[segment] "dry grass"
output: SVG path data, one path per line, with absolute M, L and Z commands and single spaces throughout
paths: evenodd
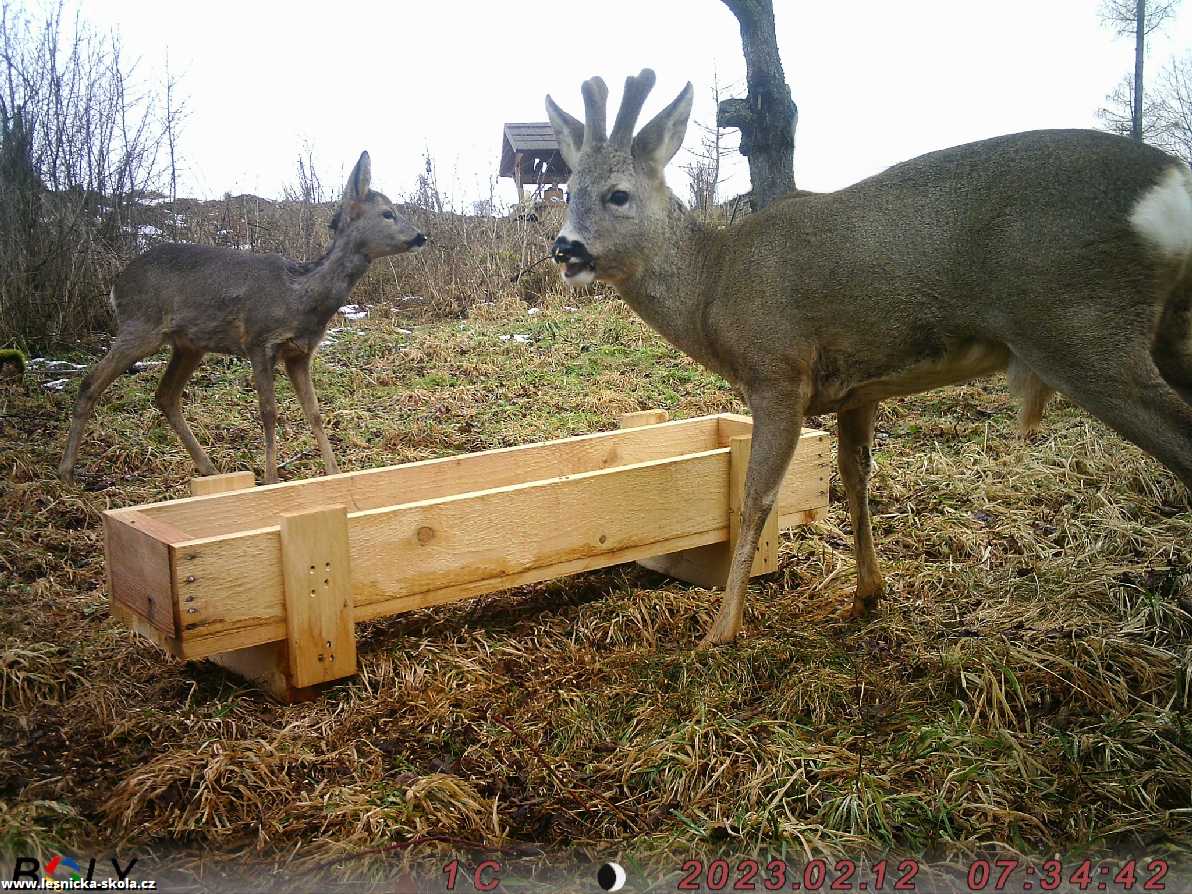
M 891 852 L 960 861 L 991 846 L 1028 854 L 1145 852 L 1183 858 L 1192 842 L 1192 523 L 1187 494 L 1155 463 L 1061 400 L 1047 414 L 1045 434 L 1028 445 L 1014 434 L 1013 406 L 1000 380 L 886 403 L 880 414 L 872 507 L 890 595 L 873 620 L 840 622 L 854 576 L 847 516 L 838 487 L 826 522 L 785 537 L 779 572 L 751 587 L 745 638 L 735 647 L 697 654 L 690 649 L 715 612 L 714 596 L 628 565 L 361 626 L 361 674 L 313 704 L 279 708 L 212 665 L 169 661 L 108 617 L 98 516 L 104 508 L 183 495 L 190 469 L 184 451 L 151 406 L 153 374 L 122 378 L 102 407 L 81 454 L 81 492 L 53 479 L 72 394 L 47 394 L 36 380 L 0 386 L 0 454 L 5 538 L 0 543 L 0 677 L 6 722 L 0 727 L 0 849 L 111 848 L 210 878 L 262 864 L 307 873 L 331 860 L 397 845 L 326 870 L 332 874 L 376 878 L 406 861 L 438 863 L 444 848 L 493 847 L 530 869 L 558 858 L 620 855 L 629 864 L 677 868 L 676 854 L 724 852 L 806 856 Z M 624 411 L 662 405 L 676 417 L 740 408 L 725 386 L 668 348 L 616 301 L 568 310 L 551 298 L 536 317 L 508 299 L 477 310 L 469 320 L 398 330 L 400 316 L 357 323 L 320 354 L 315 373 L 341 465 L 351 469 L 607 428 Z M 201 369 L 190 387 L 187 414 L 221 468 L 258 468 L 262 458 L 247 368 L 218 358 Z M 317 475 L 320 461 L 291 392 L 281 386 L 283 478 Z

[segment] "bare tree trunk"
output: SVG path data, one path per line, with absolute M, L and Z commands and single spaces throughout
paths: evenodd
M 1136 37 L 1132 124 L 1132 138 L 1138 142 L 1142 142 L 1143 110 L 1143 78 L 1145 43 L 1146 0 L 1136 0 Z
M 721 127 L 738 127 L 741 131 L 740 152 L 748 158 L 752 188 L 751 206 L 755 212 L 765 207 L 778 197 L 795 189 L 793 166 L 794 136 L 797 123 L 797 109 L 786 81 L 776 40 L 773 0 L 722 0 L 739 21 L 747 72 L 747 98 L 723 100 L 718 107 L 717 125 Z

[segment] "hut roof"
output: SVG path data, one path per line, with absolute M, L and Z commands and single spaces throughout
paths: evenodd
M 512 122 L 504 124 L 499 174 L 503 177 L 514 177 L 514 161 L 516 154 L 522 153 L 521 175 L 523 182 L 532 183 L 538 178 L 534 166 L 539 162 L 546 162 L 545 180 L 565 180 L 571 173 L 560 152 L 555 134 L 549 122 Z

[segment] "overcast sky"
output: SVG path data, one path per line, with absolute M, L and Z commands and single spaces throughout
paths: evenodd
M 648 65 L 659 75 L 642 122 L 673 97 L 688 79 L 697 87 L 693 120 L 713 124 L 712 83 L 717 76 L 730 95 L 744 95 L 744 66 L 736 21 L 719 0 L 603 0 L 591 3 L 510 4 L 486 0 L 404 0 L 322 3 L 213 0 L 186 4 L 156 0 L 81 0 L 82 15 L 98 27 L 118 27 L 127 57 L 140 59 L 139 74 L 148 82 L 162 77 L 166 55 L 189 107 L 180 144 L 186 162 L 178 193 L 210 197 L 246 192 L 275 197 L 293 180 L 297 154 L 309 142 L 324 180 L 339 185 L 362 148 L 372 154 L 374 186 L 395 197 L 413 190 L 425 150 L 437 163 L 440 186 L 459 206 L 487 196 L 496 171 L 503 121 L 545 120 L 544 93 L 582 119 L 579 85 L 584 78 L 597 73 L 609 82 L 613 109 L 625 76 Z M 1092 127 L 1105 96 L 1132 66 L 1133 41 L 1117 38 L 1098 22 L 1099 0 L 856 0 L 846 3 L 776 0 L 778 39 L 789 84 L 800 110 L 795 166 L 799 188 L 834 190 L 923 152 L 1003 133 L 1046 127 Z M 1148 70 L 1155 74 L 1173 52 L 1192 49 L 1192 3 L 1186 3 L 1161 35 L 1153 38 Z M 730 166 L 726 195 L 748 189 L 747 167 L 739 156 Z M 679 165 L 691 160 L 685 148 L 668 171 L 673 187 L 686 192 Z M 511 180 L 498 181 L 497 196 L 506 203 L 516 195 Z M 685 146 L 696 148 L 700 134 L 692 126 Z

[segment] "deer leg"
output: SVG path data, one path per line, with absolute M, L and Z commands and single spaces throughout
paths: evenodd
M 118 333 L 109 351 L 84 378 L 81 383 L 66 445 L 59 467 L 59 477 L 68 482 L 73 481 L 73 471 L 78 449 L 87 423 L 100 396 L 120 374 L 124 372 L 134 363 L 158 349 L 164 341 L 158 332 L 126 331 Z
M 868 484 L 871 473 L 872 459 L 871 453 L 877 402 L 838 413 L 838 468 L 846 491 L 854 537 L 854 549 L 857 568 L 857 585 L 852 606 L 844 615 L 848 618 L 863 617 L 875 608 L 882 593 L 884 584 L 875 553 L 868 500 Z
M 754 420 L 750 459 L 747 472 L 739 536 L 732 558 L 727 582 L 719 613 L 700 644 L 702 647 L 731 642 L 741 629 L 745 598 L 754 557 L 763 527 L 773 509 L 777 494 L 798 441 L 801 429 L 803 402 L 795 396 L 785 392 L 750 401 Z
M 1044 350 L 1034 350 L 1028 362 L 1047 380 L 1083 408 L 1164 464 L 1192 491 L 1192 407 L 1162 375 L 1149 351 L 1130 344 L 1119 346 L 1105 344 L 1090 364 L 1074 365 L 1069 358 L 1083 356 L 1079 345 L 1049 346 Z
M 1013 356 L 1009 363 L 1007 372 L 1009 388 L 1021 402 L 1018 416 L 1020 432 L 1025 438 L 1039 431 L 1043 414 L 1047 404 L 1054 393 L 1018 356 Z
M 184 386 L 201 362 L 205 352 L 195 349 L 179 347 L 175 345 L 167 368 L 159 384 L 154 400 L 156 406 L 161 411 L 184 445 L 201 475 L 205 476 L 217 474 L 217 470 L 194 436 L 182 413 L 181 398 Z
M 265 443 L 265 484 L 278 483 L 278 478 L 275 436 L 277 415 L 274 378 L 274 369 L 276 358 L 275 353 L 257 352 L 251 358 L 255 385 L 258 396 Z
M 327 475 L 338 474 L 338 467 L 331 446 L 323 428 L 318 400 L 311 376 L 311 368 L 312 356 L 307 354 L 287 355 L 285 362 L 287 374 L 295 390 L 309 425 L 312 429 L 321 452 Z
M 1166 309 L 1159 331 L 1154 352 L 1155 362 L 1163 376 L 1184 400 L 1192 405 L 1192 286 L 1183 296 L 1173 299 Z

